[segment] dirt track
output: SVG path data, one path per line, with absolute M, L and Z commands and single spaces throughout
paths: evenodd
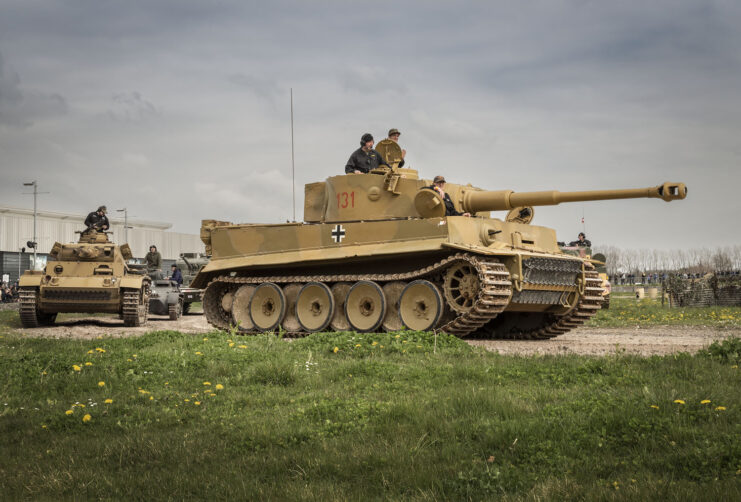
M 662 326 L 649 328 L 582 328 L 550 340 L 542 341 L 470 340 L 470 344 L 503 354 L 531 355 L 536 354 L 563 354 L 602 355 L 620 353 L 647 355 L 659 355 L 680 352 L 695 352 L 715 341 L 732 336 L 741 337 L 741 328 L 721 329 L 705 327 L 672 327 Z M 202 315 L 185 315 L 178 321 L 170 321 L 165 317 L 151 315 L 146 327 L 132 328 L 124 327 L 122 321 L 114 317 L 90 317 L 71 320 L 62 320 L 52 327 L 19 330 L 28 336 L 67 338 L 92 339 L 102 335 L 115 337 L 136 335 L 155 330 L 172 330 L 196 334 L 213 330 Z

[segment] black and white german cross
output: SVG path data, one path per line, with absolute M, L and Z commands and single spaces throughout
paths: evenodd
M 336 243 L 341 243 L 342 239 L 345 237 L 346 233 L 345 229 L 342 225 L 338 224 L 334 228 L 331 233 L 332 237 Z

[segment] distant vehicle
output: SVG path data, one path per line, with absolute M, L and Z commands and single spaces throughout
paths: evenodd
M 201 253 L 181 253 L 179 258 L 176 262 L 176 266 L 180 269 L 183 276 L 183 283 L 180 289 L 182 294 L 183 303 L 182 308 L 182 313 L 186 314 L 190 312 L 191 304 L 195 302 L 201 302 L 203 295 L 203 289 L 189 287 L 192 281 L 197 274 L 209 261 L 208 255 Z
M 22 325 L 27 328 L 54 324 L 58 313 L 106 313 L 119 314 L 126 326 L 142 326 L 147 320 L 151 282 L 148 276 L 128 266 L 126 262 L 133 256 L 127 243 L 119 247 L 108 240 L 108 233 L 92 229 L 80 233 L 78 243 L 65 244 L 55 243 L 51 250 L 44 271 L 27 270 L 20 278 L 20 316 Z

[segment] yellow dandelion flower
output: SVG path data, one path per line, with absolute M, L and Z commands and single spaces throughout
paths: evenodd
M 47 373 L 48 372 L 44 371 L 43 370 L 42 375 L 47 375 Z
M 153 400 L 154 398 L 154 397 L 150 395 L 149 400 Z
M 137 357 L 137 354 L 133 354 L 132 357 L 135 358 Z
M 188 398 L 184 399 L 184 402 L 190 402 L 190 399 L 186 399 Z
M 225 387 L 221 384 L 216 384 L 215 389 L 218 390 L 223 390 L 224 388 Z
M 85 414 L 82 419 L 83 422 L 86 423 L 92 420 L 90 419 L 92 418 L 90 414 Z
M 73 370 L 77 372 L 81 371 L 81 367 L 79 365 L 75 364 L 72 367 Z
M 107 351 L 104 349 L 99 347 L 94 349 L 96 350 L 94 351 L 97 351 L 99 353 L 104 353 Z
M 377 341 L 373 341 L 372 344 L 372 346 L 375 346 L 379 343 Z
M 734 369 L 738 369 L 738 365 L 734 365 L 730 368 Z
M 113 399 L 109 398 L 105 399 L 104 403 L 107 404 L 111 404 L 113 403 Z
M 726 409 L 726 407 L 724 406 L 718 406 L 714 409 L 717 411 L 725 411 Z
M 94 352 L 95 351 L 91 349 L 87 351 L 87 354 L 93 354 Z
M 249 348 L 245 345 L 239 345 L 238 348 L 242 349 L 246 349 Z
M 127 362 L 132 362 L 134 361 L 130 358 L 127 358 Z
M 680 399 L 677 399 L 672 402 L 676 404 L 680 404 L 684 405 L 685 403 L 685 401 Z
M 210 386 L 211 384 L 211 382 L 206 381 L 202 383 L 204 384 L 202 385 L 206 386 Z
M 142 389 L 139 389 L 138 391 L 140 394 L 145 395 L 150 394 L 150 392 L 146 390 Z
M 231 342 L 227 345 L 231 348 L 235 346 L 235 343 L 233 342 Z
M 650 408 L 655 409 L 659 409 L 659 406 L 657 405 L 650 405 Z
M 400 338 L 400 335 L 396 334 L 398 335 L 395 335 L 395 338 L 398 339 Z
M 380 348 L 384 348 L 384 346 L 382 345 L 380 345 Z
M 42 425 L 42 427 L 41 425 L 42 429 L 47 429 L 47 425 Z
M 711 400 L 707 399 L 700 401 L 700 404 L 707 404 L 711 403 Z
M 334 353 L 336 353 L 340 350 L 339 349 L 336 345 L 333 350 Z
M 98 384 L 99 387 L 103 387 L 105 386 L 105 382 L 103 381 L 99 381 Z
M 358 348 L 356 347 L 361 347 L 361 344 L 356 344 L 355 347 Z
M 93 366 L 93 363 L 91 362 L 85 362 L 85 364 L 83 365 L 88 366 Z
M 165 382 L 164 385 L 167 386 L 169 385 L 169 382 Z
M 196 355 L 203 355 L 200 351 L 196 351 L 195 354 Z
M 196 401 L 195 400 L 194 405 L 199 406 L 201 405 L 201 402 L 200 401 Z
M 69 409 L 65 411 L 65 414 L 67 415 L 71 415 L 75 412 L 74 411 L 73 409 Z
M 203 338 L 203 341 L 208 341 L 208 338 Z

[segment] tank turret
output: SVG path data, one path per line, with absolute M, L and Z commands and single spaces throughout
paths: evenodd
M 472 217 L 446 216 L 445 202 L 429 180 L 420 179 L 416 170 L 398 168 L 396 161 L 368 174 L 339 175 L 305 186 L 304 222 L 267 225 L 204 220 L 200 235 L 212 260 L 194 278 L 192 287 L 204 288 L 203 308 L 209 322 L 220 329 L 236 328 L 247 333 L 281 329 L 298 335 L 326 330 L 393 331 L 400 329 L 439 330 L 460 336 L 520 338 L 550 338 L 580 326 L 601 308 L 604 289 L 591 257 L 566 254 L 559 248 L 554 229 L 532 225 L 533 206 L 554 205 L 562 202 L 646 197 L 667 200 L 683 199 L 688 191 L 683 183 L 669 183 L 645 189 L 574 192 L 539 192 L 485 191 L 471 185 L 447 183 L 444 188 L 457 212 L 470 212 Z M 490 217 L 489 211 L 511 210 L 504 219 Z

